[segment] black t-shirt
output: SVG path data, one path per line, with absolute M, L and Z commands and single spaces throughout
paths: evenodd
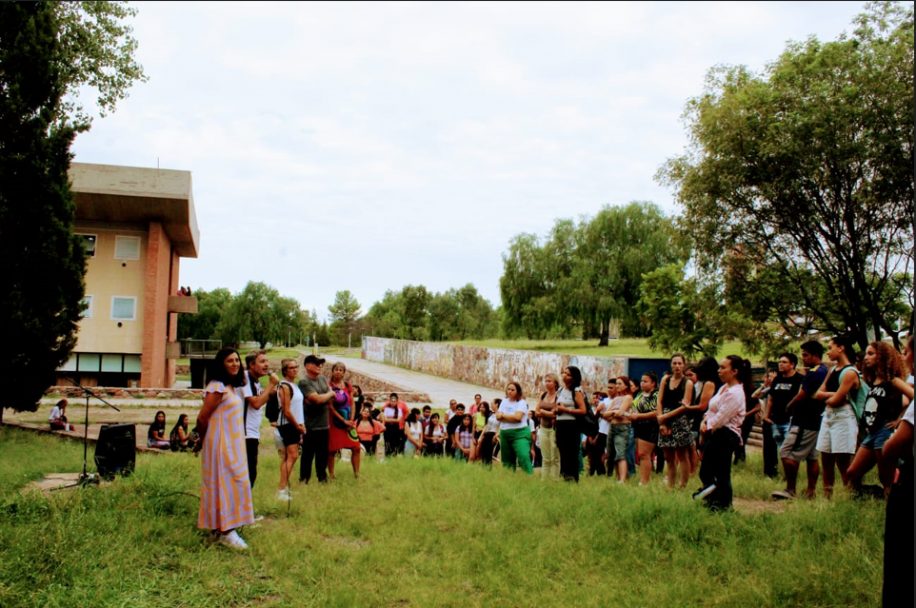
M 888 423 L 897 419 L 903 409 L 902 394 L 889 383 L 883 383 L 871 387 L 866 400 L 862 416 L 862 423 L 870 434 L 879 430 Z
M 786 377 L 779 375 L 773 382 L 770 388 L 769 395 L 771 402 L 770 419 L 774 424 L 781 425 L 788 424 L 790 420 L 790 416 L 786 411 L 786 407 L 791 400 L 796 396 L 803 383 L 805 377 L 798 373 L 794 373 L 791 377 Z
M 804 430 L 819 430 L 823 413 L 825 408 L 825 402 L 814 399 L 814 396 L 823 384 L 828 372 L 827 367 L 822 363 L 804 375 L 801 387 L 805 392 L 806 398 L 795 405 L 792 415 L 792 424 Z
M 452 436 L 460 425 L 464 415 L 457 415 L 457 414 L 451 418 L 447 424 L 446 428 L 447 432 L 449 438 L 453 437 Z

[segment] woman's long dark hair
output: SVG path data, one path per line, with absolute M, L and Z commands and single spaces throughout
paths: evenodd
M 151 425 L 151 430 L 159 430 L 164 432 L 166 424 L 165 421 L 165 416 L 166 418 L 165 412 L 160 410 L 155 414 L 154 421 Z M 160 423 L 158 419 L 161 413 L 164 419 Z
M 440 418 L 438 413 L 432 413 L 429 420 L 426 425 L 424 431 L 424 436 L 433 437 L 433 432 L 439 425 L 440 427 L 439 418 Z M 435 418 L 435 422 L 433 421 Z
M 245 382 L 245 378 L 243 368 L 240 357 L 240 364 L 239 371 L 235 376 L 231 376 L 226 369 L 225 364 L 226 359 L 234 353 L 238 357 L 238 352 L 234 349 L 226 347 L 220 350 L 217 354 L 214 361 L 212 371 L 212 379 L 220 382 L 227 386 L 238 387 L 244 386 Z
M 751 365 L 750 361 L 744 359 L 737 355 L 730 355 L 726 357 L 730 362 L 731 368 L 738 371 L 737 380 L 742 384 L 745 393 L 748 397 L 754 393 L 755 389 L 753 383 Z
M 567 366 L 566 369 L 568 369 L 572 378 L 571 386 L 568 389 L 573 391 L 581 386 L 582 378 L 581 372 L 578 367 L 574 366 Z
M 170 436 L 177 433 L 179 427 L 183 429 L 187 435 L 188 423 L 188 414 L 181 414 L 178 419 L 170 434 Z

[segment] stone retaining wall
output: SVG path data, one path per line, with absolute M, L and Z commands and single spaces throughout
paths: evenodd
M 348 369 L 343 379 L 354 385 L 359 386 L 364 396 L 371 397 L 378 403 L 387 400 L 392 392 L 397 393 L 400 400 L 409 403 L 428 403 L 432 401 L 427 393 L 412 392 L 391 383 L 357 372 Z M 322 374 L 329 378 L 331 377 L 332 364 L 328 362 L 322 367 Z
M 543 381 L 546 374 L 552 372 L 558 375 L 568 364 L 576 365 L 583 374 L 583 390 L 588 393 L 604 389 L 608 377 L 626 374 L 628 367 L 626 357 L 604 357 L 582 356 L 519 350 L 497 349 L 449 344 L 363 337 L 363 358 L 490 388 L 502 392 L 509 381 L 517 381 L 522 387 L 523 393 L 530 397 L 543 391 Z
M 200 389 L 179 389 L 145 388 L 103 387 L 89 387 L 94 393 L 103 398 L 109 397 L 120 398 L 144 398 L 149 399 L 153 398 L 170 399 L 203 399 L 204 391 Z M 67 386 L 51 386 L 45 392 L 45 396 L 58 396 L 71 399 L 84 396 L 79 387 Z

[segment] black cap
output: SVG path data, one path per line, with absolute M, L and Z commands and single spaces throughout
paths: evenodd
M 304 364 L 313 364 L 322 365 L 325 363 L 325 359 L 313 354 L 311 354 L 306 356 L 304 360 Z

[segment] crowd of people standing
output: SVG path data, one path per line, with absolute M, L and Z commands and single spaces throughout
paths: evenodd
M 795 354 L 783 353 L 760 387 L 753 386 L 750 363 L 735 354 L 718 360 L 707 357 L 693 364 L 677 353 L 661 380 L 652 371 L 633 379 L 622 375 L 608 379 L 605 389 L 585 394 L 580 369 L 569 365 L 558 374 L 546 373 L 540 393 L 526 398 L 519 382 L 508 382 L 503 395 L 488 402 L 478 394 L 468 408 L 453 399 L 443 416 L 428 406 L 410 409 L 395 393 L 380 405 L 344 380 L 347 367 L 335 362 L 329 378 L 321 374 L 324 359 L 311 354 L 304 359 L 305 374 L 300 377 L 297 359 L 283 359 L 280 378 L 270 373 L 265 352 L 255 350 L 245 358 L 246 370 L 234 349 L 221 350 L 197 422 L 195 449 L 202 456 L 202 488 L 199 527 L 218 531 L 220 542 L 234 548 L 246 547 L 236 530 L 255 521 L 250 495 L 257 475 L 257 453 L 264 406 L 272 398 L 278 402 L 277 420 L 270 423 L 281 459 L 277 499 L 288 502 L 295 463 L 299 461 L 299 482 L 308 483 L 313 473 L 320 484 L 333 478 L 337 453 L 347 453 L 355 476 L 365 455 L 383 459 L 395 456 L 443 458 L 486 466 L 498 458 L 503 466 L 532 475 L 538 467 L 542 479 L 578 482 L 582 474 L 614 477 L 619 484 L 632 479 L 645 486 L 663 462 L 668 470 L 662 481 L 672 488 L 685 488 L 696 475 L 701 483 L 692 496 L 715 512 L 732 507 L 732 464 L 741 461 L 754 414 L 759 410 L 764 432 L 764 473 L 777 478 L 780 460 L 786 487 L 773 493 L 775 499 L 795 500 L 800 464 L 806 462 L 808 498 L 814 497 L 820 477 L 825 497 L 831 497 L 839 470 L 841 482 L 857 494 L 888 498 L 888 527 L 912 530 L 912 492 L 897 487 L 912 483 L 913 391 L 913 345 L 911 336 L 903 355 L 884 342 L 870 343 L 857 369 L 853 342 L 839 335 L 826 346 L 814 340 L 801 345 L 801 371 Z M 877 466 L 880 487 L 863 485 L 867 471 Z M 157 440 L 163 439 L 164 421 L 157 416 Z M 835 365 L 830 370 L 822 360 L 825 354 Z

